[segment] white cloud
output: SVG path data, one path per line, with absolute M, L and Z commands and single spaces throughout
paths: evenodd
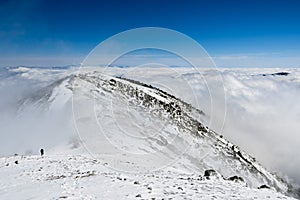
M 275 53 L 258 53 L 238 54 L 224 55 L 214 56 L 212 57 L 218 67 L 282 67 L 291 68 L 300 67 L 300 56 L 294 55 L 287 56 L 279 53 L 273 52 Z
M 300 97 L 300 71 L 295 69 L 246 69 L 240 69 L 238 70 L 225 70 L 223 74 L 227 97 L 227 116 L 224 130 L 224 134 L 237 144 L 238 144 L 249 153 L 255 156 L 261 162 L 270 169 L 281 172 L 281 174 L 287 175 L 300 185 L 300 174 L 299 172 L 300 160 L 298 155 L 299 151 L 300 137 L 299 133 L 300 109 L 299 103 Z M 287 76 L 279 76 L 267 75 L 281 71 L 286 71 L 292 73 Z M 266 73 L 266 76 L 261 75 Z

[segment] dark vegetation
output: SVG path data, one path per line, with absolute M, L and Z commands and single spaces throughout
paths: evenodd
M 266 74 L 262 74 L 262 76 L 286 76 L 290 74 L 289 72 L 278 72 L 276 73 Z

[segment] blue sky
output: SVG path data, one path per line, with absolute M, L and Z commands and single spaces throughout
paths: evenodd
M 129 29 L 149 26 L 170 28 L 188 35 L 200 43 L 214 59 L 218 66 L 223 67 L 300 67 L 300 1 L 267 1 L 245 0 L 219 1 L 215 0 L 197 1 L 168 1 L 150 0 L 105 1 L 47 0 L 30 0 L 26 1 L 10 0 L 0 0 L 0 66 L 27 65 L 41 65 L 45 66 L 75 64 L 80 63 L 85 56 L 100 42 L 115 34 Z

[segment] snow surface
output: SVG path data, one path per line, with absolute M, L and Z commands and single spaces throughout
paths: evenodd
M 106 167 L 106 163 L 102 163 L 98 160 L 80 155 L 58 155 L 45 157 L 35 156 L 17 156 L 0 159 L 0 198 L 5 200 L 26 199 L 129 199 L 201 199 L 205 200 L 210 199 L 252 199 L 294 199 L 285 196 L 270 189 L 253 189 L 246 187 L 243 183 L 215 178 L 207 179 L 201 174 L 186 173 L 170 168 L 149 173 L 142 174 L 124 173 L 117 172 Z M 14 164 L 16 160 L 19 164 Z

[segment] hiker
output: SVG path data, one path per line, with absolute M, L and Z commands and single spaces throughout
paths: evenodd
M 40 153 L 42 157 L 44 154 L 44 149 L 40 149 Z

